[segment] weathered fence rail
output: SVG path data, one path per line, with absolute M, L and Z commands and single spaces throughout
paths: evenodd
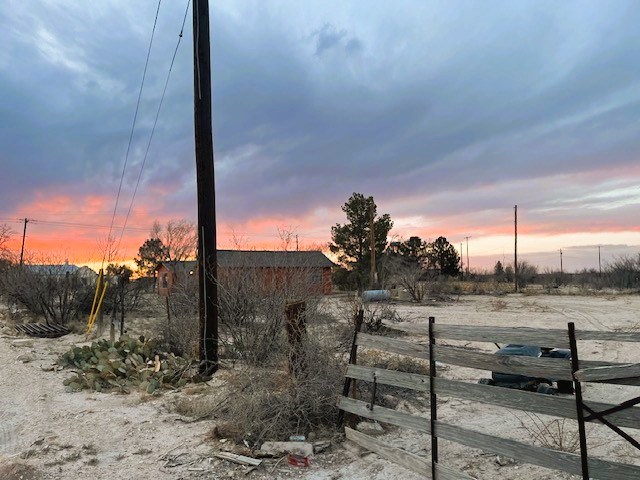
M 418 416 L 375 405 L 375 386 L 373 398 L 367 401 L 347 397 L 347 391 L 339 398 L 338 405 L 341 410 L 365 418 L 428 434 L 432 440 L 432 457 L 430 463 L 426 458 L 386 445 L 381 441 L 350 429 L 345 430 L 348 439 L 429 478 L 448 479 L 468 479 L 473 477 L 438 462 L 437 443 L 438 438 L 513 458 L 520 461 L 590 478 L 615 479 L 640 478 L 640 466 L 587 457 L 584 422 L 597 422 L 605 424 L 635 445 L 634 440 L 618 428 L 640 429 L 640 408 L 635 406 L 640 402 L 640 398 L 625 402 L 620 405 L 582 400 L 581 395 L 571 398 L 445 379 L 437 376 L 436 367 L 443 363 L 469 368 L 534 377 L 573 381 L 576 392 L 580 392 L 580 380 L 640 385 L 640 365 L 578 360 L 575 339 L 627 342 L 640 342 L 640 334 L 611 332 L 580 332 L 526 328 L 490 327 L 476 327 L 456 325 L 438 325 L 432 323 L 430 342 L 411 342 L 406 340 L 359 333 L 354 338 L 353 345 L 428 360 L 431 367 L 429 376 L 353 364 L 349 365 L 345 375 L 347 379 L 387 385 L 423 392 L 429 392 L 432 404 L 430 415 Z M 532 445 L 475 431 L 437 419 L 437 399 L 439 395 L 556 417 L 578 420 L 582 439 L 580 455 Z M 500 356 L 460 347 L 437 344 L 442 339 L 472 342 L 488 342 L 560 347 L 573 347 L 577 363 L 563 358 Z M 421 335 L 429 335 L 429 327 L 400 325 L 398 329 Z

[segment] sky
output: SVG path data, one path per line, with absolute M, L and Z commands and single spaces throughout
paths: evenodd
M 605 262 L 640 251 L 640 228 L 637 222 L 640 199 L 640 8 L 636 2 L 556 1 L 290 1 L 211 1 L 213 117 L 219 247 L 279 248 L 282 230 L 296 233 L 302 248 L 329 243 L 331 226 L 346 221 L 340 207 L 354 191 L 374 196 L 380 213 L 389 213 L 394 221 L 393 238 L 444 236 L 466 255 L 467 236 L 471 269 L 491 268 L 496 260 L 513 261 L 513 206 L 518 204 L 518 256 L 546 268 L 558 268 L 562 248 L 565 271 L 598 266 L 598 244 Z M 156 0 L 86 2 L 66 0 L 3 1 L 0 6 L 3 47 L 0 52 L 0 221 L 15 229 L 11 247 L 19 249 L 24 217 L 29 218 L 25 248 L 29 255 L 85 262 L 99 258 L 109 231 L 157 6 Z M 191 11 L 187 22 L 126 230 L 114 229 L 123 259 L 135 256 L 155 220 L 196 219 Z M 185 11 L 187 1 L 162 1 L 114 226 L 124 225 Z

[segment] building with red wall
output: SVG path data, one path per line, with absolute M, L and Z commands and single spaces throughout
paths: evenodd
M 327 295 L 332 293 L 331 268 L 335 265 L 320 251 L 261 251 L 219 250 L 217 254 L 218 264 L 218 275 L 221 279 L 228 275 L 241 272 L 251 272 L 257 278 L 266 285 L 287 282 L 303 282 L 309 289 L 311 293 Z M 198 277 L 198 265 L 196 261 L 184 261 L 182 262 L 161 262 L 157 268 L 157 281 L 158 293 L 163 296 L 169 295 L 178 283 L 185 283 Z

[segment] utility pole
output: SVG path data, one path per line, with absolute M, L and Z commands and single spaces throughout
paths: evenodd
M 374 229 L 375 225 L 374 221 L 375 219 L 374 205 L 372 200 L 370 207 L 370 242 L 371 264 L 370 281 L 371 285 L 371 289 L 375 289 L 377 286 L 377 277 L 375 263 L 375 233 Z
M 598 257 L 599 271 L 599 275 L 600 277 L 602 273 L 601 264 L 601 247 L 599 244 L 598 249 Z
M 296 251 L 299 251 L 299 244 L 298 239 L 298 235 L 297 233 L 295 237 L 296 239 Z
M 467 236 L 465 237 L 464 237 L 466 241 L 466 272 L 468 278 L 469 276 L 469 257 L 468 242 L 470 237 L 471 239 L 471 236 Z
M 463 251 L 462 242 L 460 242 L 460 270 L 462 275 L 464 275 L 463 256 Z
M 562 249 L 559 250 L 560 254 L 560 272 L 562 275 L 563 271 L 563 268 Z
M 517 247 L 517 204 L 514 207 L 514 230 L 515 234 L 514 247 L 514 281 L 515 291 L 517 294 L 518 288 L 518 270 Z
M 193 0 L 194 85 L 194 115 L 198 213 L 199 305 L 199 326 L 200 340 L 199 344 L 200 372 L 205 375 L 210 375 L 218 370 L 218 309 L 216 223 L 214 167 L 214 159 L 212 133 L 212 117 L 210 55 L 209 0 Z
M 23 231 L 22 244 L 20 258 L 20 266 L 22 266 L 23 265 L 24 253 L 25 240 L 26 236 L 27 223 L 29 222 L 29 218 L 24 218 L 24 226 Z

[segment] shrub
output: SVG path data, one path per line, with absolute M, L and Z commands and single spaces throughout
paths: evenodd
M 67 324 L 83 312 L 83 306 L 92 302 L 94 291 L 92 286 L 86 282 L 75 273 L 67 273 L 64 265 L 12 265 L 4 270 L 0 278 L 0 290 L 9 301 L 25 308 L 30 312 L 36 315 L 43 316 L 46 322 L 50 323 Z
M 150 394 L 160 387 L 179 387 L 188 383 L 191 363 L 172 354 L 161 353 L 158 343 L 141 337 L 137 340 L 124 335 L 118 341 L 113 342 L 102 339 L 89 346 L 74 347 L 60 357 L 57 363 L 61 365 L 79 369 L 75 376 L 67 379 L 64 384 L 74 391 L 89 389 L 100 391 L 116 389 L 128 394 L 132 388 L 136 387 Z

